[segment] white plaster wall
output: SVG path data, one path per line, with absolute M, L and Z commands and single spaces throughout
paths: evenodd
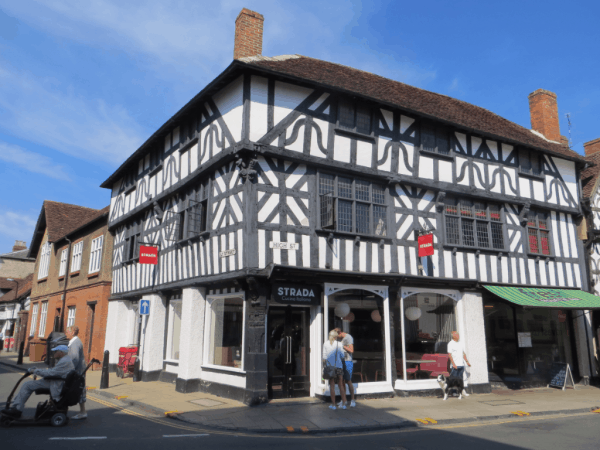
M 153 371 L 162 370 L 163 366 L 165 326 L 166 308 L 166 301 L 161 295 L 155 294 L 143 296 L 143 300 L 150 300 L 150 314 L 146 317 L 142 324 L 141 347 L 141 366 L 142 370 L 148 372 Z
M 594 358 L 592 341 L 593 337 L 593 332 L 591 326 L 591 316 L 589 311 L 576 310 L 572 313 L 575 317 L 573 322 L 574 328 L 578 363 L 580 376 L 590 376 L 590 358 Z
M 204 318 L 206 302 L 206 288 L 185 288 L 182 292 L 182 311 L 180 339 L 179 378 L 187 380 L 200 378 L 202 372 L 204 327 Z
M 485 384 L 489 382 L 487 364 L 487 355 L 485 333 L 482 294 L 473 292 L 465 292 L 457 305 L 458 330 L 465 347 L 465 352 L 471 365 L 467 370 L 470 374 L 468 384 Z
M 129 309 L 130 302 L 125 300 L 114 300 L 109 302 L 108 309 L 104 351 L 109 350 L 109 364 L 118 364 L 119 348 L 130 344 L 127 333 L 129 328 L 128 322 L 130 318 Z

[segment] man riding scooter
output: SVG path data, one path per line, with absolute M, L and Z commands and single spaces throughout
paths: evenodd
M 72 361 L 68 354 L 69 348 L 65 345 L 60 345 L 52 349 L 55 356 L 55 360 L 59 360 L 54 368 L 44 369 L 32 368 L 28 369 L 29 373 L 42 377 L 42 379 L 27 382 L 21 388 L 10 409 L 2 411 L 3 414 L 16 418 L 21 417 L 26 402 L 34 391 L 40 389 L 49 389 L 53 399 L 58 401 L 66 375 L 75 369 Z

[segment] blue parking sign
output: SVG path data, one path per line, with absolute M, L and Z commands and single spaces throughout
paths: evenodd
M 140 310 L 140 315 L 149 315 L 150 309 L 150 301 L 148 300 L 140 300 L 140 305 L 139 312 Z

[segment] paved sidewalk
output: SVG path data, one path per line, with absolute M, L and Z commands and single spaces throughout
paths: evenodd
M 108 389 L 98 390 L 101 371 L 88 371 L 87 379 L 89 397 L 99 396 L 111 398 L 123 406 L 133 406 L 144 409 L 148 414 L 164 417 L 165 413 L 176 419 L 208 428 L 245 432 L 289 432 L 291 427 L 294 432 L 317 433 L 347 431 L 368 431 L 380 429 L 416 426 L 426 426 L 427 419 L 432 419 L 440 424 L 493 420 L 519 417 L 513 412 L 521 411 L 533 416 L 556 414 L 583 413 L 600 408 L 600 389 L 592 386 L 581 386 L 563 391 L 557 389 L 497 390 L 490 394 L 474 394 L 461 400 L 450 398 L 445 402 L 440 398 L 425 397 L 374 399 L 357 401 L 357 407 L 333 411 L 328 408 L 329 404 L 315 399 L 299 399 L 274 401 L 265 405 L 249 407 L 239 402 L 199 392 L 186 394 L 177 393 L 172 384 L 160 382 L 144 382 L 134 383 L 131 378 L 121 379 L 111 373 Z M 0 352 L 0 364 L 6 364 L 16 367 L 16 357 Z M 26 357 L 24 368 L 38 364 L 31 364 Z

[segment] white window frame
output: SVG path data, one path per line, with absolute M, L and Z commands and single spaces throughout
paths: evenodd
M 205 314 L 203 363 L 201 367 L 204 367 L 239 373 L 247 373 L 244 369 L 245 365 L 245 354 L 244 350 L 245 346 L 246 316 L 246 308 L 245 293 L 241 292 L 242 293 L 236 293 L 212 295 L 207 297 L 206 304 L 207 310 Z M 241 353 L 241 368 L 217 365 L 210 363 L 209 360 L 210 347 L 212 343 L 211 314 L 210 310 L 213 301 L 226 298 L 241 298 L 243 305 L 243 319 L 242 326 L 243 330 L 242 334 Z
M 59 272 L 59 277 L 65 276 L 66 272 L 66 267 L 68 259 L 68 247 L 64 249 L 63 249 L 61 253 L 60 267 Z
M 51 254 L 51 250 L 52 244 L 47 241 L 42 247 L 40 258 L 40 261 L 38 273 L 38 279 L 42 279 L 48 277 L 49 267 L 49 263 Z
M 436 289 L 422 288 L 402 287 L 400 297 L 400 331 L 402 338 L 402 347 L 403 371 L 404 373 L 403 378 L 398 378 L 395 383 L 395 389 L 413 390 L 432 389 L 439 389 L 439 385 L 436 379 L 408 380 L 406 373 L 406 350 L 404 316 L 404 298 L 417 294 L 439 294 L 454 300 L 456 325 L 458 333 L 463 335 L 463 330 L 461 325 L 462 313 L 459 307 L 459 302 L 462 298 L 461 292 L 454 290 Z
M 80 271 L 81 267 L 81 262 L 83 250 L 83 239 L 73 245 L 73 251 L 71 265 L 71 273 Z
M 384 392 L 393 392 L 391 359 L 389 294 L 387 286 L 371 285 L 325 283 L 325 293 L 323 301 L 323 340 L 317 347 L 314 352 L 319 359 L 314 361 L 318 370 L 317 372 L 312 372 L 311 383 L 319 387 L 322 395 L 329 395 L 329 383 L 325 383 L 320 375 L 322 364 L 322 342 L 328 341 L 329 307 L 329 297 L 347 290 L 362 290 L 371 292 L 382 298 L 385 318 L 382 322 L 384 329 L 386 343 L 384 343 L 385 361 L 386 381 L 377 381 L 361 383 L 354 383 L 356 394 L 366 394 Z
M 98 273 L 100 269 L 101 265 L 101 260 L 103 245 L 103 240 L 104 234 L 93 239 L 91 243 L 90 254 L 90 260 L 89 265 L 88 274 Z
M 45 335 L 46 324 L 48 305 L 48 301 L 46 301 L 41 303 L 42 306 L 40 315 L 40 319 L 38 337 L 44 337 Z
M 32 307 L 32 320 L 31 320 L 29 336 L 34 336 L 35 334 L 37 323 L 37 317 L 38 313 L 39 303 L 35 303 Z
M 168 310 L 167 338 L 167 344 L 165 353 L 165 357 L 164 361 L 178 363 L 179 359 L 174 358 L 171 354 L 171 349 L 173 341 L 173 332 L 174 312 L 176 305 L 182 305 L 182 299 L 174 299 L 169 301 Z M 180 338 L 180 345 L 181 343 L 181 336 Z
M 76 308 L 75 306 L 69 306 L 68 309 L 68 314 L 67 327 L 73 326 L 75 324 Z

